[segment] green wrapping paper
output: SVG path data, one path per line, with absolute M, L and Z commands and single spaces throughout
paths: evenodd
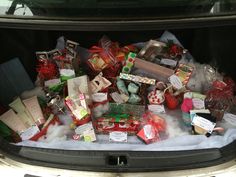
M 2 137 L 7 137 L 11 136 L 11 131 L 4 123 L 0 121 L 0 133 Z
M 139 117 L 143 117 L 142 116 L 145 112 L 145 107 L 144 105 L 140 105 L 126 104 L 110 103 L 109 102 L 110 107 L 109 112 L 109 114 L 126 114 L 135 116 Z

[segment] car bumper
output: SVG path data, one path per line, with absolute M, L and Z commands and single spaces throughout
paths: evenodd
M 44 167 L 32 165 L 21 163 L 6 157 L 1 156 L 0 163 L 0 170 L 1 176 L 28 177 L 32 177 L 36 176 L 41 177 L 76 177 L 81 176 L 85 177 L 89 176 L 98 177 L 128 177 L 132 176 L 139 177 L 161 177 L 165 176 L 172 177 L 210 177 L 223 177 L 236 176 L 236 159 L 230 161 L 222 164 L 210 167 L 204 168 L 200 168 L 188 170 L 169 171 L 153 172 L 124 173 L 100 172 L 79 171 L 53 168 Z

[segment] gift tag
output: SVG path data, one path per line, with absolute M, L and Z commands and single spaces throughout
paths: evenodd
M 143 128 L 145 137 L 148 139 L 153 139 L 155 137 L 155 133 L 154 133 L 152 125 L 148 124 L 149 125 L 145 125 Z
M 107 100 L 107 93 L 94 93 L 96 94 L 92 94 L 92 100 L 95 102 L 102 102 Z
M 80 135 L 84 134 L 82 133 L 86 131 L 86 130 L 93 129 L 92 123 L 90 122 L 85 124 L 84 124 L 76 128 L 75 131 L 76 134 Z
M 177 65 L 177 61 L 176 60 L 163 58 L 163 60 L 162 58 L 160 64 L 161 64 L 174 67 Z
M 127 132 L 115 131 L 114 132 L 110 132 L 109 137 L 109 141 L 112 142 L 127 142 L 128 141 L 127 138 Z
M 38 126 L 34 125 L 36 126 L 33 126 L 24 131 L 25 132 L 20 133 L 20 136 L 23 141 L 26 140 L 28 140 L 41 131 L 39 130 Z
M 123 103 L 124 103 L 124 101 L 120 94 L 118 92 L 114 92 L 110 94 L 112 98 L 115 102 L 120 104 Z
M 205 130 L 209 133 L 212 133 L 213 130 L 216 125 L 216 123 L 210 121 L 204 118 L 197 115 L 195 115 L 192 121 L 192 125 L 195 126 L 197 126 Z
M 169 80 L 173 87 L 177 88 L 175 89 L 180 89 L 184 86 L 183 85 L 179 77 L 174 74 L 175 75 L 170 76 L 169 79 Z
M 90 129 L 83 132 L 84 141 L 87 142 L 91 142 L 96 141 L 96 136 L 94 130 L 95 129 Z
M 204 109 L 205 107 L 205 105 L 204 100 L 203 100 L 199 98 L 193 98 L 192 100 L 194 108 L 197 109 Z
M 154 113 L 165 113 L 165 110 L 164 105 L 154 105 L 150 104 L 152 105 L 148 105 L 148 110 L 153 112 Z
M 88 123 L 80 126 L 75 129 L 75 134 L 76 132 L 77 137 L 81 138 L 82 136 L 84 137 L 84 141 L 89 142 L 91 142 L 96 141 L 96 137 L 93 126 L 91 122 Z
M 198 113 L 205 113 L 210 114 L 210 111 L 207 109 L 201 109 L 197 110 L 190 110 L 190 117 L 192 121 L 193 119 L 196 115 Z

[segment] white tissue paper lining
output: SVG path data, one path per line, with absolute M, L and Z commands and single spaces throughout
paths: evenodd
M 73 150 L 103 150 L 118 151 L 122 150 L 127 151 L 173 151 L 188 150 L 201 149 L 216 148 L 220 148 L 236 140 L 236 128 L 231 128 L 226 131 L 223 135 L 213 135 L 209 137 L 202 135 L 190 135 L 188 129 L 182 125 L 181 112 L 179 111 L 167 111 L 167 113 L 162 115 L 165 119 L 167 123 L 167 138 L 163 137 L 162 140 L 151 144 L 147 145 L 135 136 L 128 136 L 128 143 L 119 143 L 109 142 L 109 135 L 97 135 L 97 142 L 85 142 L 71 139 L 69 140 L 65 138 L 68 133 L 70 133 L 65 126 L 62 127 L 58 126 L 57 130 L 55 129 L 54 131 L 63 130 L 67 130 L 63 132 L 65 133 L 59 132 L 57 136 L 55 132 L 54 134 L 55 137 L 53 139 L 50 134 L 50 140 L 42 140 L 37 142 L 31 141 L 24 141 L 16 144 L 16 145 L 23 146 L 33 147 L 54 149 Z M 59 118 L 63 119 L 69 118 L 66 116 Z

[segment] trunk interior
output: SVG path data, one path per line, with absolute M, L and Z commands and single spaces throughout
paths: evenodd
M 101 31 L 97 32 L 75 31 L 46 31 L 28 30 L 6 29 L 0 29 L 2 42 L 1 63 L 2 63 L 14 57 L 19 57 L 25 68 L 33 80 L 36 78 L 35 65 L 36 67 L 35 52 L 38 51 L 50 50 L 55 48 L 57 39 L 61 36 L 79 42 L 82 47 L 88 48 L 97 43 L 98 40 L 105 34 L 114 41 L 118 41 L 122 45 L 130 44 L 134 43 L 147 41 L 151 39 L 157 39 L 165 30 L 155 31 Z M 188 49 L 193 56 L 195 60 L 201 63 L 208 63 L 215 60 L 220 71 L 222 71 L 236 79 L 236 75 L 234 67 L 235 58 L 234 45 L 236 37 L 234 33 L 236 28 L 236 26 L 225 26 L 223 27 L 197 28 L 191 29 L 172 29 L 170 30 L 180 41 L 185 48 Z
M 135 146 L 146 146 L 145 149 L 141 149 L 130 150 L 114 147 L 116 145 L 97 151 L 95 146 L 91 149 L 86 149 L 88 145 L 81 147 L 77 150 L 65 149 L 49 148 L 22 146 L 17 146 L 8 142 L 2 137 L 0 142 L 1 146 L 0 148 L 2 152 L 17 160 L 27 163 L 39 165 L 73 169 L 107 171 L 139 171 L 143 170 L 148 171 L 181 169 L 201 167 L 220 163 L 235 158 L 236 140 L 220 148 L 212 146 L 210 148 L 176 149 L 178 150 L 169 149 L 164 150 L 152 149 L 148 150 L 148 145 L 142 144 Z M 36 68 L 37 62 L 35 55 L 35 51 L 48 51 L 54 49 L 56 45 L 57 39 L 61 36 L 79 43 L 81 47 L 89 48 L 97 43 L 101 37 L 105 34 L 113 41 L 118 41 L 121 46 L 139 42 L 143 42 L 160 37 L 164 30 L 146 31 L 90 31 L 60 31 L 9 29 L 0 29 L 0 37 L 2 42 L 0 54 L 1 63 L 7 62 L 13 58 L 19 58 L 33 83 L 37 76 Z M 214 63 L 220 72 L 222 72 L 236 80 L 235 62 L 236 56 L 235 48 L 236 36 L 236 26 L 226 26 L 222 27 L 212 27 L 180 29 L 166 29 L 173 33 L 185 48 L 189 51 L 196 61 L 202 64 Z M 4 100 L 0 99 L 1 105 L 4 105 Z M 100 145 L 104 142 L 102 142 L 96 145 Z

